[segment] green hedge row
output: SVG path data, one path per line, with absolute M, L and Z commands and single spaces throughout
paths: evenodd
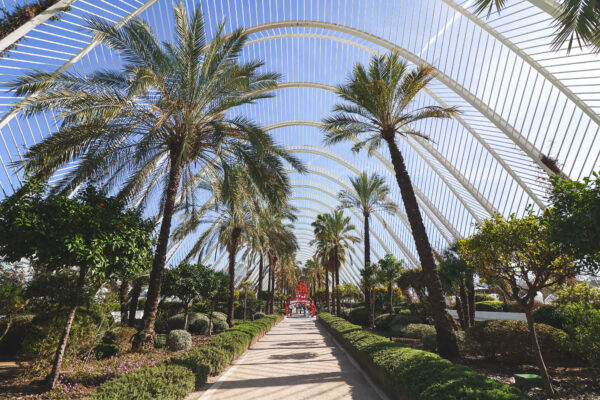
M 91 400 L 104 400 L 113 399 L 126 400 L 149 399 L 174 400 L 182 399 L 189 393 L 205 384 L 209 375 L 215 375 L 223 371 L 233 360 L 241 355 L 249 346 L 252 342 L 267 332 L 278 322 L 284 318 L 280 315 L 268 315 L 263 318 L 250 322 L 240 324 L 233 327 L 212 338 L 208 343 L 194 348 L 182 355 L 173 357 L 163 363 L 148 367 L 144 367 L 131 373 L 106 382 L 98 387 L 97 391 L 91 395 Z
M 525 398 L 519 390 L 487 378 L 464 366 L 452 363 L 433 353 L 410 348 L 363 329 L 345 320 L 326 313 L 320 313 L 319 320 L 361 363 L 388 392 L 394 399 L 448 399 L 509 400 Z

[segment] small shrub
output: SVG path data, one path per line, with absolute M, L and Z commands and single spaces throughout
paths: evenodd
M 367 313 L 367 311 L 365 307 L 357 307 L 352 310 L 348 315 L 348 319 L 351 323 L 359 325 L 364 325 L 366 321 Z
M 561 307 L 564 317 L 564 327 L 569 335 L 568 344 L 570 349 L 584 358 L 595 368 L 600 368 L 600 309 L 589 308 L 579 304 L 573 304 Z
M 157 334 L 156 337 L 155 344 L 155 348 L 159 349 L 167 347 L 166 346 L 167 334 Z
M 203 314 L 195 313 L 196 318 L 189 324 L 188 330 L 192 333 L 198 335 L 203 335 L 207 332 L 209 324 L 209 320 L 207 316 Z
M 128 352 L 131 350 L 132 340 L 133 336 L 137 333 L 136 329 L 132 327 L 118 327 L 110 331 L 106 332 L 102 340 L 102 343 L 107 344 L 115 344 L 118 350 L 118 354 L 123 354 Z
M 116 345 L 111 343 L 112 344 L 101 343 L 94 348 L 94 353 L 97 359 L 105 359 L 110 358 L 115 356 L 119 353 L 119 349 Z
M 208 314 L 210 310 L 210 306 L 209 303 L 203 302 L 195 302 L 191 308 L 191 311 L 199 313 Z
M 191 348 L 192 344 L 192 340 L 191 335 L 187 331 L 181 330 L 174 330 L 169 333 L 167 337 L 166 344 L 167 348 L 172 351 L 176 351 L 187 350 Z
M 427 350 L 433 352 L 437 351 L 438 345 L 437 338 L 436 334 L 426 334 L 422 336 L 423 347 Z
M 254 314 L 253 319 L 254 320 L 261 319 L 259 318 L 264 318 L 266 314 L 261 312 L 258 312 Z
M 475 296 L 475 301 L 478 302 L 489 301 L 493 301 L 495 300 L 494 297 L 488 294 L 478 293 L 476 293 Z
M 486 311 L 499 312 L 506 311 L 506 306 L 503 302 L 497 301 L 480 301 L 475 304 L 476 311 Z
M 229 326 L 226 321 L 224 321 L 220 319 L 213 319 L 212 322 L 213 328 L 213 332 L 220 332 L 224 331 L 229 328 Z
M 185 322 L 183 313 L 177 314 L 171 317 L 167 320 L 169 331 L 177 329 L 181 330 L 184 326 L 184 322 Z M 197 318 L 207 318 L 204 314 L 192 312 L 188 313 L 188 330 Z
M 162 363 L 149 367 L 145 367 L 123 376 L 106 382 L 99 386 L 96 392 L 92 394 L 91 400 L 150 400 L 154 399 L 169 400 L 178 400 L 182 399 L 195 388 L 195 376 L 189 369 L 182 366 Z
M 541 323 L 546 324 L 559 329 L 563 329 L 564 317 L 559 308 L 555 306 L 549 305 L 545 305 L 535 310 L 532 314 L 533 319 L 537 323 Z
M 225 313 L 216 311 L 214 313 L 213 311 L 212 318 L 214 319 L 218 319 L 223 321 L 227 321 L 227 316 Z
M 478 324 L 466 331 L 467 346 L 479 352 L 489 358 L 496 358 L 513 364 L 535 363 L 535 357 L 533 353 L 528 327 L 526 321 L 498 320 L 490 320 Z M 564 331 L 544 324 L 535 324 L 537 335 L 544 358 L 549 362 L 562 360 L 570 358 L 570 354 L 567 343 L 568 337 Z
M 400 325 L 417 324 L 425 322 L 424 318 L 423 318 L 419 316 L 412 315 L 400 314 L 401 315 L 396 315 L 390 323 L 390 326 L 396 325 Z
M 409 324 L 405 326 L 401 329 L 402 337 L 412 338 L 416 339 L 420 339 L 427 334 L 431 334 L 435 335 L 436 331 L 434 326 L 425 324 Z
M 387 330 L 390 328 L 392 320 L 396 317 L 392 314 L 381 314 L 375 318 L 375 325 L 377 329 L 382 330 Z

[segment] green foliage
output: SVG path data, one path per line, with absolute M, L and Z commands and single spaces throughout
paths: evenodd
M 499 312 L 506 311 L 506 306 L 504 302 L 490 300 L 492 301 L 480 301 L 475 303 L 476 310 L 479 311 L 488 311 Z
M 202 287 L 205 283 L 205 274 L 204 269 L 207 267 L 200 265 L 194 265 L 186 262 L 182 262 L 175 268 L 165 270 L 162 284 L 161 295 L 169 297 L 175 296 L 181 300 L 184 304 L 188 304 L 197 297 L 201 295 L 201 291 Z
M 348 316 L 348 320 L 353 323 L 359 325 L 364 325 L 366 321 L 367 315 L 367 311 L 365 307 L 354 307 Z
M 322 313 L 318 319 L 347 347 L 359 354 L 358 361 L 367 360 L 369 368 L 377 368 L 390 386 L 390 390 L 396 393 L 401 393 L 408 398 L 412 398 L 420 400 L 459 400 L 521 400 L 525 397 L 516 389 L 480 375 L 464 366 L 455 364 L 432 353 L 405 347 L 401 344 L 367 331 L 340 318 L 335 317 L 330 314 Z
M 379 330 L 387 330 L 390 328 L 392 320 L 395 318 L 395 315 L 387 313 L 386 314 L 382 314 L 377 316 L 374 321 L 375 323 L 375 327 Z
M 17 356 L 23 352 L 22 345 L 25 335 L 33 329 L 31 325 L 34 318 L 34 314 L 19 314 L 14 317 L 10 328 L 4 338 L 0 342 L 0 355 L 12 357 Z M 0 320 L 0 332 L 5 332 L 7 320 Z
M 425 322 L 425 320 L 421 315 L 405 314 L 403 314 L 405 313 L 394 316 L 394 317 L 389 326 L 394 325 L 401 325 L 416 324 L 420 324 Z
M 185 315 L 183 314 L 177 314 L 167 319 L 167 322 L 169 331 L 177 329 L 183 329 L 184 325 L 184 321 Z M 195 313 L 193 312 L 188 314 L 188 330 L 191 326 L 197 319 L 204 319 L 208 324 L 208 319 L 206 315 L 199 313 Z
M 97 359 L 104 359 L 109 358 L 115 356 L 119 353 L 119 349 L 117 345 L 110 343 L 109 344 L 105 343 L 102 343 L 94 347 L 94 353 Z
M 167 334 L 157 334 L 156 337 L 155 344 L 155 348 L 159 349 L 166 348 L 166 346 Z
M 99 386 L 96 392 L 91 395 L 91 400 L 112 400 L 116 399 L 125 400 L 181 400 L 195 388 L 195 376 L 189 369 L 179 365 L 174 365 L 165 363 L 161 363 L 156 365 L 148 367 L 143 367 L 138 370 L 106 382 Z
M 590 284 L 586 282 L 582 282 L 574 285 L 565 284 L 558 288 L 555 293 L 556 297 L 554 303 L 559 305 L 580 304 L 586 307 L 600 309 L 600 288 L 590 286 Z
M 424 348 L 429 351 L 433 352 L 437 351 L 438 344 L 437 339 L 437 335 L 434 333 L 429 333 L 425 334 L 421 337 L 423 345 Z
M 191 333 L 198 335 L 203 335 L 207 333 L 209 326 L 209 320 L 207 315 L 198 313 L 194 313 L 195 318 L 189 322 L 188 329 Z
M 476 302 L 487 301 L 494 301 L 494 297 L 488 294 L 477 293 L 476 295 L 475 293 L 475 300 Z
M 528 327 L 525 321 L 492 320 L 479 323 L 466 331 L 466 344 L 473 349 L 491 359 L 500 360 L 514 364 L 535 363 L 535 356 L 533 351 Z M 544 324 L 535 324 L 536 331 L 544 359 L 549 362 L 564 361 L 572 357 L 568 347 L 568 336 L 564 331 Z
M 550 238 L 558 244 L 560 249 L 578 260 L 586 267 L 591 270 L 598 270 L 600 266 L 600 226 L 598 222 L 600 218 L 600 175 L 594 173 L 594 177 L 586 178 L 581 182 L 565 179 L 561 179 L 558 175 L 552 178 L 553 189 L 550 198 L 553 207 L 548 210 Z
M 550 305 L 546 305 L 536 309 L 532 314 L 533 319 L 535 323 L 540 323 L 552 326 L 559 329 L 563 329 L 564 322 L 564 314 L 560 308 L 556 306 Z
M 564 329 L 569 335 L 568 345 L 571 350 L 589 361 L 592 366 L 596 368 L 600 368 L 600 309 L 591 308 L 581 304 L 569 304 L 561 307 L 561 312 L 564 319 L 563 324 Z
M 215 319 L 227 322 L 227 317 L 225 313 L 220 312 L 216 311 L 215 310 L 212 314 L 212 318 Z
M 258 312 L 254 314 L 253 319 L 253 320 L 257 320 L 258 319 L 263 318 L 265 317 L 265 313 L 259 312 Z
M 213 318 L 212 323 L 213 328 L 214 332 L 221 332 L 229 328 L 229 326 L 226 321 L 224 321 L 221 319 Z
M 436 333 L 435 327 L 433 325 L 423 324 L 408 324 L 399 329 L 399 337 L 404 337 L 416 339 L 421 339 L 425 334 L 435 335 Z M 393 325 L 393 328 L 397 326 L 398 325 Z
M 191 348 L 192 344 L 192 340 L 191 336 L 187 331 L 181 330 L 176 329 L 171 331 L 167 336 L 166 342 L 166 346 L 169 350 L 174 351 L 178 351 L 187 350 Z

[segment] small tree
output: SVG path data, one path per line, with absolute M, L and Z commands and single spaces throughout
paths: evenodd
M 248 290 L 253 282 L 247 280 L 242 282 L 241 283 L 241 292 L 242 290 L 244 296 L 243 299 L 243 321 L 246 322 L 247 303 L 248 297 Z
M 396 281 L 400 276 L 404 269 L 403 265 L 401 261 L 396 261 L 394 257 L 390 254 L 386 254 L 384 258 L 380 259 L 378 262 L 378 274 L 377 278 L 379 282 L 387 286 L 389 302 L 389 314 L 393 313 L 393 287 Z
M 577 274 L 577 268 L 570 257 L 561 253 L 557 245 L 551 241 L 547 218 L 535 216 L 530 212 L 522 218 L 511 215 L 507 220 L 498 214 L 478 225 L 478 232 L 469 238 L 459 242 L 460 252 L 468 263 L 473 266 L 482 278 L 503 281 L 508 294 L 519 304 L 525 313 L 530 333 L 532 345 L 547 394 L 553 396 L 554 392 L 545 362 L 542 355 L 535 328 L 532 312 L 536 295 L 543 288 L 561 283 L 566 279 Z
M 200 290 L 203 283 L 204 276 L 202 274 L 200 265 L 193 265 L 186 262 L 182 262 L 175 268 L 166 270 L 163 280 L 162 293 L 166 296 L 176 296 L 182 301 L 184 310 L 184 325 L 183 329 L 187 331 L 188 323 L 189 308 L 194 300 L 200 295 Z
M 200 264 L 197 266 L 199 279 L 199 294 L 204 300 L 208 302 L 210 306 L 209 311 L 209 324 L 208 335 L 211 336 L 212 332 L 212 317 L 214 310 L 214 306 L 220 292 L 223 288 L 224 284 L 228 285 L 223 277 L 223 274 L 217 273 L 210 267 L 209 267 Z
M 373 263 L 369 263 L 360 271 L 361 275 L 361 282 L 365 296 L 365 299 L 370 301 L 365 301 L 365 303 L 369 305 L 369 309 L 367 311 L 367 317 L 366 326 L 369 328 L 374 328 L 374 289 L 377 283 L 377 274 L 378 270 L 377 265 Z
M 600 214 L 600 175 L 595 173 L 593 179 L 586 178 L 581 182 L 574 181 L 567 179 L 561 179 L 558 175 L 552 178 L 553 189 L 550 198 L 553 207 L 548 212 L 550 238 L 556 243 L 562 251 L 570 255 L 590 271 L 597 271 L 600 267 Z
M 462 329 L 466 329 L 474 325 L 475 315 L 474 269 L 458 254 L 458 244 L 454 244 L 444 252 L 443 260 L 439 265 L 439 271 L 440 277 L 444 291 L 449 295 L 454 295 L 456 299 L 456 307 Z
M 110 198 L 90 185 L 73 198 L 63 195 L 47 195 L 47 188 L 30 182 L 12 196 L 5 199 L 0 206 L 0 254 L 6 261 L 13 262 L 28 257 L 37 272 L 76 272 L 76 281 L 72 283 L 74 288 L 65 325 L 54 358 L 52 370 L 48 378 L 48 383 L 51 388 L 56 384 L 71 328 L 86 282 L 93 282 L 97 286 L 129 271 L 142 270 L 146 258 L 151 255 L 152 247 L 151 235 L 154 223 L 142 219 L 140 212 L 125 211 L 125 203 L 115 198 Z
M 0 313 L 4 313 L 5 325 L 3 332 L 0 332 L 0 342 L 8 332 L 11 326 L 14 315 L 23 310 L 26 304 L 26 298 L 24 280 L 20 273 L 16 270 L 8 267 L 0 269 Z

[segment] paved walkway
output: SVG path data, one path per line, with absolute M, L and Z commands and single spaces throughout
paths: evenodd
M 188 400 L 242 400 L 258 399 L 262 400 L 275 399 L 279 400 L 320 399 L 345 399 L 378 400 L 385 399 L 378 389 L 374 388 L 357 366 L 341 348 L 337 347 L 329 334 L 312 319 L 285 319 L 274 328 L 227 369 L 207 390 L 189 395 Z

